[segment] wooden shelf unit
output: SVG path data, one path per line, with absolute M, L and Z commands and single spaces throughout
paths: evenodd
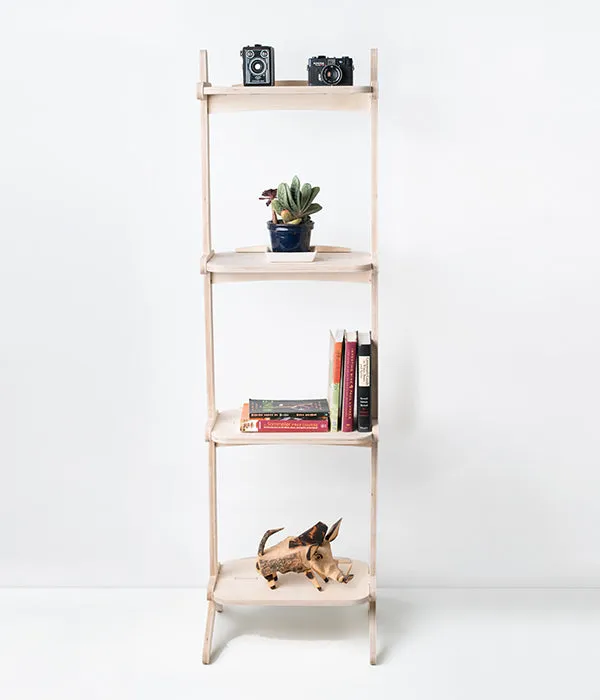
M 207 421 L 205 436 L 208 445 L 209 551 L 210 578 L 207 591 L 208 607 L 202 661 L 210 663 L 215 614 L 228 605 L 334 606 L 368 603 L 369 659 L 371 664 L 376 664 L 376 534 L 378 455 L 378 310 L 377 220 L 378 62 L 377 49 L 370 51 L 370 85 L 363 86 L 313 87 L 301 81 L 282 81 L 271 87 L 211 87 L 208 78 L 208 59 L 206 50 L 200 52 L 200 81 L 196 88 L 201 110 L 203 256 L 201 263 L 204 285 Z M 371 297 L 372 370 L 372 398 L 373 428 L 370 433 L 242 433 L 239 428 L 240 409 L 217 411 L 215 395 L 213 309 L 213 285 L 217 283 L 263 281 L 275 280 L 353 282 L 369 284 Z M 210 185 L 210 118 L 221 111 L 282 110 L 365 110 L 370 116 L 371 171 L 371 224 L 369 252 L 319 252 L 313 263 L 268 263 L 263 252 L 215 252 L 212 247 Z M 251 445 L 308 445 L 370 447 L 370 550 L 368 563 L 353 560 L 354 579 L 348 584 L 329 583 L 320 593 L 305 578 L 291 574 L 283 576 L 281 586 L 272 591 L 255 570 L 255 558 L 241 559 L 220 563 L 218 557 L 217 522 L 217 447 Z

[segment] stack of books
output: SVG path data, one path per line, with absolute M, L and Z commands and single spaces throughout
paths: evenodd
M 339 329 L 330 333 L 329 390 L 328 396 L 330 409 L 331 431 L 351 432 L 355 430 L 362 432 L 370 432 L 372 428 L 371 383 L 371 332 L 361 332 Z
M 242 406 L 240 428 L 242 432 L 282 433 L 287 432 L 351 432 L 356 430 L 369 433 L 372 429 L 371 372 L 371 332 L 361 332 L 339 329 L 330 333 L 329 372 L 328 399 L 281 400 L 265 399 L 251 399 Z
M 283 400 L 272 400 L 251 399 L 243 405 L 241 416 L 240 427 L 242 432 L 328 432 L 330 424 L 330 413 L 327 399 Z

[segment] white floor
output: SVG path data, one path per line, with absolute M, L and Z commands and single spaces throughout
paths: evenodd
M 559 700 L 600 700 L 600 591 L 389 590 L 380 592 L 378 610 L 380 650 L 378 667 L 368 665 L 366 607 L 325 609 L 228 608 L 216 618 L 213 665 L 203 666 L 200 660 L 205 617 L 204 592 L 190 589 L 91 589 L 0 590 L 0 700 L 138 700 L 182 700 L 206 698 L 334 698 L 400 698 L 408 700 Z

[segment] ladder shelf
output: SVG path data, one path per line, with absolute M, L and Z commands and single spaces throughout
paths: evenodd
M 210 576 L 207 591 L 208 607 L 202 659 L 203 663 L 210 663 L 215 614 L 230 605 L 339 606 L 366 603 L 368 607 L 369 659 L 371 664 L 376 664 L 376 545 L 378 450 L 378 275 L 377 259 L 378 221 L 377 215 L 378 71 L 377 49 L 370 49 L 370 85 L 325 87 L 308 86 L 305 81 L 280 81 L 270 87 L 212 86 L 208 78 L 208 58 L 206 49 L 200 52 L 200 79 L 196 88 L 201 110 L 202 202 L 203 253 L 201 267 L 204 283 L 205 348 L 206 359 L 207 421 L 205 436 L 208 447 L 209 538 Z M 371 432 L 285 433 L 245 433 L 240 430 L 240 409 L 218 411 L 216 407 L 214 362 L 213 285 L 219 283 L 280 280 L 368 283 L 371 298 L 372 376 L 371 380 L 373 424 Z M 217 252 L 212 248 L 210 181 L 210 121 L 213 114 L 253 110 L 329 110 L 366 111 L 370 117 L 371 173 L 371 205 L 370 250 L 366 252 L 353 251 L 333 252 L 330 247 L 317 252 L 315 260 L 309 263 L 268 263 L 264 252 Z M 327 585 L 320 593 L 303 577 L 284 574 L 284 585 L 272 591 L 255 569 L 255 558 L 239 559 L 220 563 L 218 557 L 217 518 L 217 447 L 252 445 L 305 445 L 365 447 L 370 449 L 370 547 L 368 563 L 352 560 L 353 579 L 346 585 Z

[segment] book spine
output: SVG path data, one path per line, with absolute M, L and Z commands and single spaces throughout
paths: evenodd
M 289 432 L 329 432 L 329 422 L 327 419 L 317 420 L 291 420 L 257 419 L 250 419 L 242 422 L 241 427 L 242 432 L 256 432 L 271 433 L 276 432 L 280 433 Z
M 372 428 L 371 411 L 371 344 L 363 344 L 358 346 L 357 377 L 357 430 L 360 432 L 370 432 Z
M 356 364 L 356 357 L 357 345 L 356 341 L 349 342 L 346 340 L 344 354 L 344 369 L 342 399 L 342 432 L 352 432 L 354 429 L 354 408 L 355 386 Z
M 332 373 L 330 390 L 331 394 L 330 409 L 331 431 L 336 432 L 340 430 L 340 408 L 341 386 L 342 352 L 343 342 L 337 342 L 333 344 L 331 361 L 332 363 Z
M 270 420 L 275 419 L 310 420 L 328 420 L 329 414 L 325 412 L 301 413 L 303 412 L 276 412 L 274 413 L 258 412 L 256 413 L 250 413 L 249 416 L 252 419 L 266 419 Z

